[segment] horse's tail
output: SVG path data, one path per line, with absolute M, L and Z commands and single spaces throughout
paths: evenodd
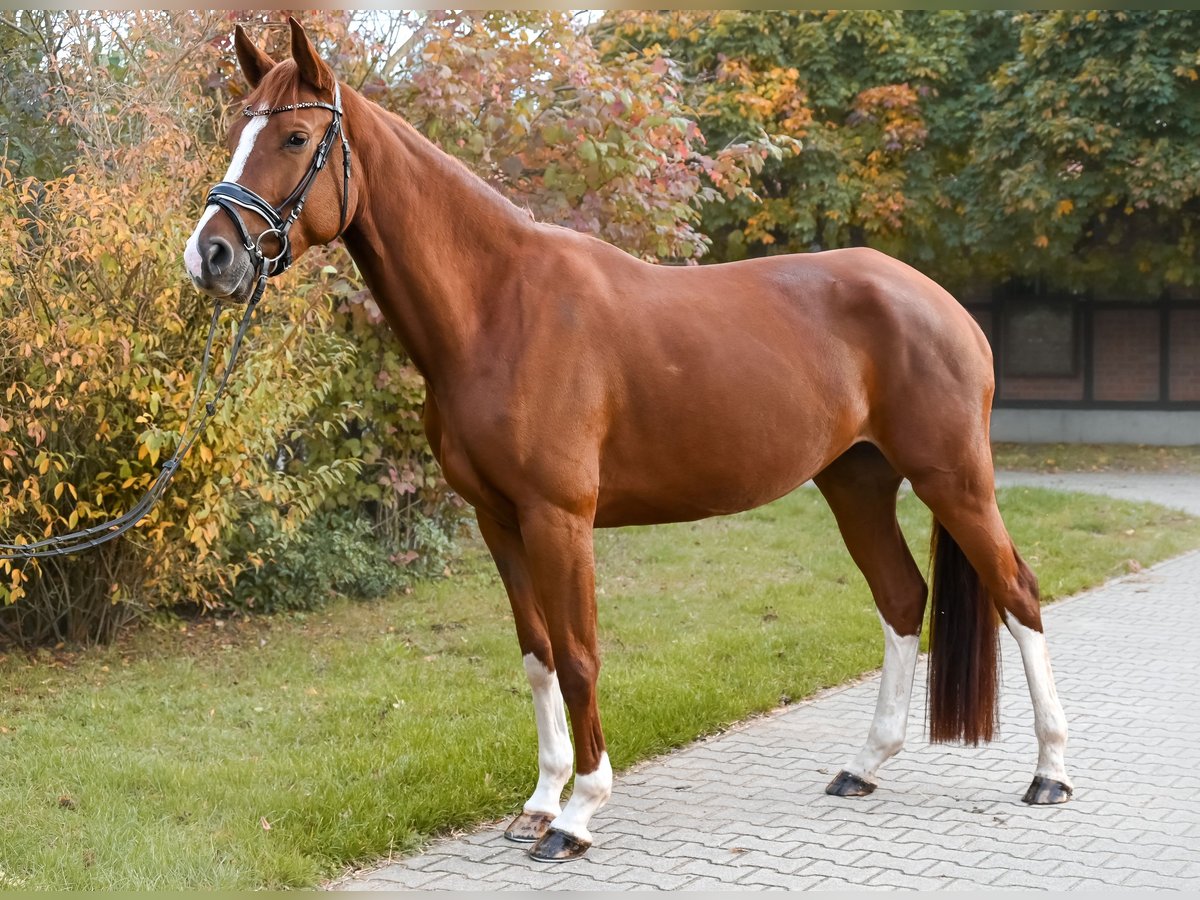
M 998 725 L 998 616 L 991 598 L 962 550 L 942 524 L 934 519 L 931 541 L 932 573 L 932 601 L 929 637 L 929 736 L 933 742 L 961 741 L 973 745 L 992 740 Z

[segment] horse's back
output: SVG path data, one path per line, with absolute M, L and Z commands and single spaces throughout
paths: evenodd
M 809 336 L 823 335 L 878 356 L 881 351 L 901 350 L 919 355 L 936 347 L 974 363 L 990 364 L 990 349 L 973 319 L 948 291 L 910 265 L 871 248 L 849 248 L 812 253 L 780 255 L 707 267 L 706 279 L 723 287 L 717 295 L 742 306 L 752 317 L 756 307 L 774 307 L 796 320 Z
M 484 482 L 537 483 L 569 503 L 571 491 L 596 491 L 598 526 L 671 521 L 735 512 L 771 501 L 809 479 L 858 440 L 880 443 L 936 391 L 966 389 L 981 397 L 991 380 L 986 344 L 964 310 L 941 288 L 904 264 L 873 251 L 859 249 L 774 257 L 694 268 L 645 265 L 598 241 L 563 233 L 556 251 L 530 261 L 520 313 L 487 371 L 485 395 L 461 407 L 468 414 L 457 429 Z
M 977 381 L 979 398 L 990 388 L 990 363 L 985 342 L 968 315 L 947 292 L 906 265 L 874 251 L 856 249 L 761 259 L 703 267 L 637 267 L 640 278 L 623 279 L 605 273 L 612 286 L 602 300 L 611 310 L 604 359 L 609 405 L 600 455 L 600 524 L 661 521 L 732 512 L 769 502 L 807 480 L 858 440 L 878 441 L 933 390 L 952 390 Z

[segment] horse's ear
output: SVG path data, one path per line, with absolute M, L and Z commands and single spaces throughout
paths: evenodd
M 239 24 L 235 28 L 234 44 L 240 67 L 251 88 L 256 88 L 268 71 L 276 65 L 276 61 L 256 45 L 246 34 Z
M 336 81 L 333 72 L 324 61 L 320 59 L 304 29 L 294 17 L 289 17 L 291 32 L 291 50 L 298 72 L 302 79 L 318 90 L 332 90 Z

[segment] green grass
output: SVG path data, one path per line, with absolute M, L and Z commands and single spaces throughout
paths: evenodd
M 146 628 L 114 647 L 73 656 L 46 652 L 34 660 L 13 654 L 0 662 L 0 885 L 34 888 L 249 888 L 311 885 L 350 864 L 416 848 L 430 836 L 518 809 L 535 781 L 535 733 L 525 680 L 503 592 L 478 546 L 470 546 L 452 579 L 421 586 L 410 595 L 371 605 L 337 604 L 323 614 Z M 817 492 L 804 489 L 779 502 L 740 516 L 675 526 L 602 532 L 597 539 L 603 655 L 601 703 L 612 759 L 618 769 L 777 704 L 783 696 L 799 698 L 880 665 L 882 641 L 870 598 Z M 1118 574 L 1200 545 L 1200 521 L 1150 505 L 1016 487 L 1002 494 L 1002 506 L 1019 546 L 1040 575 L 1047 597 L 1061 597 Z M 904 527 L 922 563 L 928 535 L 928 513 L 909 495 L 900 504 Z
M 1144 472 L 1178 474 L 1200 474 L 1200 445 L 1186 446 L 1155 446 L 1123 444 L 1027 444 L 997 443 L 992 446 L 996 469 L 1051 472 Z

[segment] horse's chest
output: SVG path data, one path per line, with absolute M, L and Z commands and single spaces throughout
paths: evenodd
M 482 433 L 483 429 L 469 422 L 465 426 L 457 425 L 443 414 L 436 404 L 428 402 L 425 410 L 424 425 L 431 449 L 440 466 L 447 482 L 466 502 L 504 522 L 513 517 L 513 505 L 489 476 L 489 460 L 506 453 L 503 441 L 488 437 Z

